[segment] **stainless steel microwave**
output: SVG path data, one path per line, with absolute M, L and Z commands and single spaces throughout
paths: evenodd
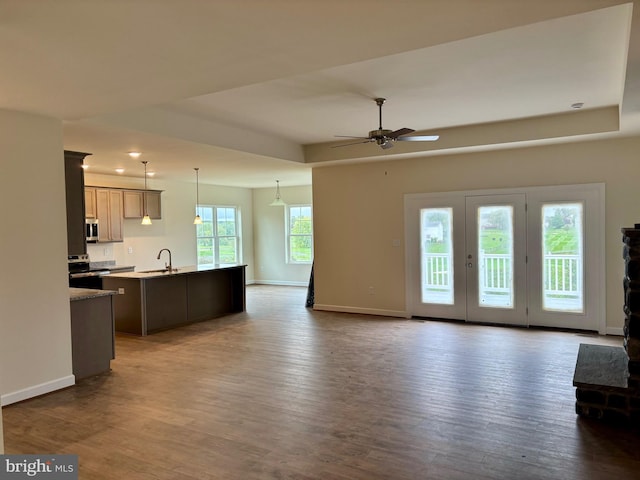
M 98 219 L 92 219 L 88 218 L 86 221 L 86 242 L 93 243 L 98 242 L 99 238 L 99 226 Z

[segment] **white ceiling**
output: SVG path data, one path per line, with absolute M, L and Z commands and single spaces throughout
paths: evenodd
M 283 186 L 311 184 L 311 169 L 338 162 L 388 159 L 582 139 L 590 136 L 640 135 L 640 9 L 638 4 L 609 0 L 568 0 L 543 2 L 516 0 L 400 0 L 392 3 L 373 0 L 137 0 L 111 2 L 84 0 L 0 0 L 0 107 L 63 118 L 65 148 L 93 153 L 87 160 L 92 172 L 112 174 L 115 167 L 126 167 L 125 175 L 142 176 L 143 167 L 125 154 L 138 149 L 159 178 L 194 181 L 193 167 L 199 167 L 201 182 L 231 186 L 268 187 L 278 178 Z M 384 151 L 374 144 L 331 148 L 339 135 L 365 136 L 379 125 L 374 97 L 385 97 L 383 126 L 392 130 L 404 127 L 441 134 L 439 142 L 404 142 Z M 584 102 L 583 110 L 571 110 L 574 102 Z

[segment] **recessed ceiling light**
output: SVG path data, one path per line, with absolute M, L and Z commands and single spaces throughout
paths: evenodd
M 130 152 L 128 152 L 128 154 L 131 158 L 136 159 L 140 157 L 141 153 L 142 152 L 132 151 Z
M 147 171 L 147 176 L 150 176 L 151 177 L 155 175 L 155 172 L 153 171 L 149 171 L 148 173 Z
M 125 169 L 123 168 L 116 168 L 115 171 L 120 174 L 124 173 Z
M 572 104 L 571 103 L 571 108 L 575 109 L 579 109 L 583 107 L 584 105 L 584 103 L 582 102 L 577 102 Z

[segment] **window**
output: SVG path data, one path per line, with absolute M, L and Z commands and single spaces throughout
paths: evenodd
M 311 263 L 313 259 L 313 232 L 312 209 L 311 205 L 288 205 L 286 210 L 287 214 L 287 229 L 288 263 Z
M 453 208 L 426 208 L 420 210 L 420 226 L 422 253 L 421 257 L 422 301 L 426 303 L 444 304 L 453 305 L 454 301 L 453 260 L 453 241 L 452 237 L 453 223 Z
M 196 225 L 197 245 L 197 257 L 198 265 L 205 265 L 241 263 L 240 213 L 237 207 L 229 206 L 201 206 L 195 208 L 202 220 L 202 224 Z
M 583 203 L 550 203 L 542 205 L 542 251 L 543 263 L 541 267 L 542 273 L 542 306 L 544 310 L 582 313 L 584 309 L 584 288 L 583 273 L 584 269 L 583 248 Z

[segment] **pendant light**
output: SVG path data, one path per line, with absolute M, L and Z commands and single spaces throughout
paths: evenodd
M 194 168 L 194 169 L 196 173 L 196 215 L 193 224 L 197 225 L 202 224 L 202 220 L 199 214 L 198 215 L 199 197 L 199 168 Z
M 284 206 L 286 205 L 281 198 L 280 194 L 279 185 L 279 180 L 276 180 L 277 185 L 276 190 L 276 194 L 275 199 L 268 205 L 271 206 Z
M 146 193 L 147 189 L 147 161 L 140 162 L 144 165 L 144 182 L 143 205 L 143 209 L 144 215 L 141 224 L 144 225 L 151 225 L 152 223 L 147 211 Z

